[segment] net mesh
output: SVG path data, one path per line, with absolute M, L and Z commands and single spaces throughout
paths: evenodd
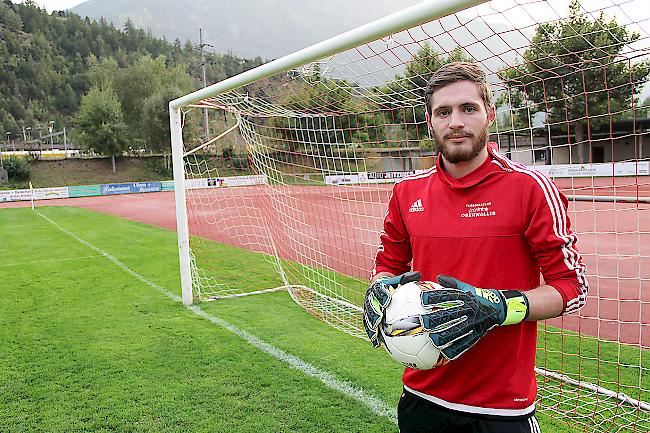
M 498 117 L 489 135 L 507 157 L 547 173 L 570 198 L 569 212 L 591 284 L 587 305 L 579 313 L 539 323 L 538 350 L 539 409 L 558 416 L 586 431 L 650 431 L 650 206 L 648 88 L 650 37 L 650 10 L 638 0 L 615 0 L 583 2 L 507 0 L 486 3 L 201 101 L 183 108 L 183 135 L 188 217 L 190 225 L 194 295 L 201 299 L 240 295 L 266 288 L 285 287 L 297 303 L 332 326 L 359 337 L 364 337 L 360 311 L 391 188 L 396 179 L 432 167 L 435 156 L 425 121 L 424 86 L 433 71 L 450 60 L 479 62 L 493 87 Z M 201 123 L 204 109 L 209 110 L 209 134 Z M 233 132 L 214 139 L 234 126 Z

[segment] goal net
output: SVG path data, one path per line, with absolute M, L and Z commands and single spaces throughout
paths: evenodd
M 363 338 L 361 307 L 392 186 L 399 178 L 431 168 L 436 158 L 425 120 L 424 87 L 434 70 L 452 60 L 478 62 L 487 74 L 497 103 L 497 119 L 489 136 L 510 159 L 548 174 L 569 198 L 569 213 L 587 269 L 590 287 L 587 304 L 579 313 L 539 323 L 538 356 L 539 409 L 588 432 L 650 431 L 650 128 L 649 109 L 650 9 L 640 0 L 595 0 L 582 3 L 556 0 L 503 0 L 489 2 L 458 0 L 445 2 L 427 1 L 181 98 L 170 103 L 178 227 L 184 303 L 285 289 L 302 308 L 338 329 Z

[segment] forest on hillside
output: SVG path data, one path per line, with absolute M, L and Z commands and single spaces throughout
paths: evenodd
M 201 87 L 200 74 L 200 54 L 197 46 L 188 41 L 171 41 L 154 37 L 147 31 L 137 28 L 129 21 L 120 29 L 102 19 L 97 22 L 66 11 L 57 11 L 49 14 L 30 0 L 18 5 L 7 0 L 1 0 L 0 6 L 0 131 L 14 138 L 23 137 L 23 128 L 30 128 L 35 135 L 38 127 L 45 129 L 50 120 L 57 125 L 71 125 L 83 98 L 93 87 L 104 88 L 110 87 L 120 103 L 125 126 L 129 133 L 129 141 L 144 147 L 162 145 L 146 135 L 146 128 L 134 123 L 143 119 L 145 108 L 164 98 L 173 98 Z M 215 82 L 262 64 L 262 58 L 246 59 L 231 55 L 207 52 L 206 57 L 206 73 L 208 82 Z

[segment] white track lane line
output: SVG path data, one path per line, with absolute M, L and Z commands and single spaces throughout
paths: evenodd
M 196 305 L 186 307 L 195 314 L 208 320 L 213 323 L 226 329 L 245 340 L 250 344 L 262 351 L 311 377 L 318 379 L 329 388 L 338 391 L 355 399 L 367 407 L 376 415 L 385 417 L 397 424 L 396 409 L 388 405 L 384 401 L 366 393 L 363 389 L 356 386 L 350 382 L 340 380 L 330 373 L 319 369 L 312 365 L 272 345 L 218 317 L 205 312 Z M 153 288 L 174 301 L 180 303 L 181 298 L 129 268 L 116 258 L 67 230 L 37 210 L 36 213 L 61 231 L 104 257 L 141 282 Z

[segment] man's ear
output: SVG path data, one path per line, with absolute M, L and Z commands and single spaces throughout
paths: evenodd
M 433 128 L 431 124 L 431 119 L 430 115 L 428 111 L 426 111 L 425 114 L 426 122 L 428 126 L 430 132 L 431 130 L 432 132 Z
M 488 112 L 488 125 L 492 125 L 494 122 L 496 118 L 496 110 L 494 105 L 490 105 Z

